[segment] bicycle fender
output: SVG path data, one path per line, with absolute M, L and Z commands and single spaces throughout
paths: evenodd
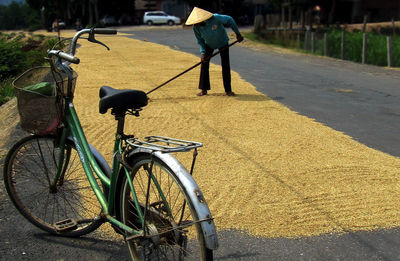
M 101 154 L 101 153 L 97 151 L 97 149 L 90 144 L 89 143 L 89 147 L 91 151 L 97 162 L 105 173 L 107 177 L 111 177 L 112 170 L 111 169 L 107 162 Z M 74 142 L 74 140 L 70 135 L 67 139 L 73 142 Z
M 102 153 L 98 152 L 96 148 L 94 147 L 89 143 L 89 147 L 92 153 L 97 161 L 97 162 L 105 173 L 107 177 L 111 177 L 112 171 L 110 167 L 107 162 L 101 154 Z
M 193 178 L 182 164 L 173 156 L 171 154 L 158 152 L 153 152 L 152 154 L 166 164 L 174 172 L 186 191 L 190 199 L 193 204 L 193 207 L 197 213 L 199 220 L 206 220 L 201 222 L 200 223 L 202 229 L 205 241 L 206 247 L 212 250 L 218 249 L 218 240 L 215 225 L 210 211 L 201 191 L 197 184 Z M 135 149 L 130 155 L 143 152 L 151 153 L 148 149 Z

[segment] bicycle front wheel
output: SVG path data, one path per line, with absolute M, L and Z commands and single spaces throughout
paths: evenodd
M 33 224 L 43 230 L 52 234 L 74 237 L 89 233 L 98 228 L 102 223 L 99 217 L 101 208 L 95 196 L 87 179 L 73 142 L 67 140 L 64 151 L 64 170 L 55 187 L 51 185 L 57 172 L 60 150 L 54 136 L 35 136 L 27 136 L 14 145 L 7 155 L 4 166 L 4 180 L 6 189 L 13 203 L 21 214 Z
M 121 219 L 123 223 L 139 231 L 143 231 L 144 235 L 135 239 L 126 239 L 130 255 L 133 260 L 212 260 L 212 250 L 206 248 L 202 230 L 197 213 L 192 206 L 193 205 L 178 177 L 166 164 L 156 157 L 146 154 L 135 158 L 129 163 L 132 167 L 128 179 L 125 174 L 120 192 L 120 209 Z M 132 190 L 130 183 L 134 186 Z

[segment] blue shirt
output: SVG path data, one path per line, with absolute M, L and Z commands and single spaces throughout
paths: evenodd
M 236 34 L 240 34 L 238 28 L 233 18 L 229 16 L 225 15 L 214 14 L 211 18 L 205 21 L 205 25 L 197 25 L 193 26 L 193 30 L 198 43 L 200 47 L 200 53 L 205 54 L 206 45 L 213 49 L 218 49 L 228 44 L 229 38 L 226 31 L 224 27 L 230 27 Z

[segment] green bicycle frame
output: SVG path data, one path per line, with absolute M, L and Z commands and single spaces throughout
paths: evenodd
M 96 155 L 94 155 L 86 138 L 73 104 L 73 82 L 77 77 L 68 63 L 79 63 L 79 59 L 75 58 L 76 44 L 80 36 L 85 33 L 90 33 L 89 41 L 96 31 L 94 28 L 93 30 L 83 30 L 77 33 L 72 40 L 69 53 L 64 53 L 57 50 L 52 50 L 48 51 L 49 57 L 59 57 L 56 59 L 50 59 L 50 63 L 54 78 L 60 72 L 65 73 L 68 79 L 66 91 L 63 86 L 61 91 L 64 95 L 64 124 L 61 135 L 58 141 L 58 145 L 60 149 L 56 175 L 51 184 L 50 189 L 56 192 L 58 186 L 63 183 L 71 155 L 71 148 L 65 150 L 68 139 L 72 138 L 83 168 L 90 185 L 102 209 L 101 217 L 126 232 L 130 238 L 140 235 L 146 236 L 146 229 L 142 230 L 134 229 L 124 224 L 113 216 L 115 213 L 115 196 L 117 192 L 117 184 L 119 175 L 126 175 L 132 196 L 132 200 L 137 211 L 139 221 L 144 229 L 146 226 L 146 210 L 148 206 L 149 198 L 149 192 L 146 196 L 146 208 L 142 210 L 130 173 L 130 167 L 120 163 L 120 157 L 126 148 L 126 137 L 123 133 L 124 117 L 118 118 L 118 126 L 115 138 L 111 176 L 104 172 L 96 160 Z M 152 159 L 150 166 L 144 166 L 145 170 L 148 176 L 148 192 L 152 181 L 161 198 L 170 217 L 173 218 L 170 207 L 167 201 L 164 193 L 154 173 L 152 167 L 154 162 Z M 106 30 L 98 29 L 98 33 L 107 34 L 116 34 L 115 30 Z M 107 189 L 108 193 L 107 197 L 103 192 L 98 183 L 96 178 L 100 179 L 102 186 Z
M 83 167 L 88 180 L 103 210 L 104 217 L 111 223 L 130 234 L 139 235 L 143 232 L 134 229 L 122 223 L 111 215 L 114 211 L 114 207 L 117 180 L 121 165 L 117 156 L 122 153 L 122 142 L 121 135 L 116 135 L 114 147 L 112 170 L 111 177 L 108 177 L 101 169 L 91 151 L 73 104 L 70 98 L 66 98 L 65 120 L 66 125 L 63 129 L 59 144 L 61 151 L 59 158 L 58 169 L 52 187 L 56 187 L 57 182 L 62 181 L 68 163 L 70 151 L 67 151 L 64 155 L 64 150 L 67 138 L 70 134 L 73 139 Z M 127 177 L 132 194 L 132 198 L 135 205 L 140 222 L 145 228 L 145 221 L 146 213 L 142 213 L 133 183 L 130 177 L 129 171 L 126 167 L 122 165 L 124 172 Z M 149 176 L 149 181 L 153 181 L 168 211 L 168 215 L 172 217 L 171 211 L 165 196 L 157 180 L 154 175 L 151 167 L 145 169 Z M 96 176 L 101 180 L 102 184 L 108 188 L 108 198 L 105 196 L 96 180 Z
M 114 198 L 116 186 L 116 179 L 120 164 L 115 156 L 113 162 L 113 167 L 111 179 L 103 172 L 93 156 L 86 138 L 71 100 L 67 98 L 66 100 L 65 119 L 66 125 L 63 129 L 59 145 L 61 150 L 58 167 L 57 173 L 53 184 L 55 185 L 65 171 L 67 162 L 64 163 L 65 157 L 68 161 L 68 156 L 66 157 L 63 153 L 67 137 L 71 135 L 73 139 L 84 170 L 88 180 L 103 210 L 104 217 L 112 224 L 131 234 L 139 234 L 141 233 L 127 226 L 110 215 L 110 210 L 113 210 L 114 206 Z M 100 188 L 96 180 L 95 175 L 100 179 L 103 185 L 107 187 L 109 191 L 109 195 L 107 199 Z M 117 149 L 122 141 L 119 139 L 116 139 L 115 146 Z M 115 149 L 114 154 L 118 151 Z

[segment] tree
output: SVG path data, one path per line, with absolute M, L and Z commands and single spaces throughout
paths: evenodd
M 328 24 L 332 24 L 333 23 L 335 18 L 336 4 L 336 0 L 332 0 L 331 2 L 332 2 L 328 17 Z
M 222 0 L 215 1 L 209 0 L 204 0 L 200 1 L 194 0 L 185 0 L 184 2 L 188 3 L 189 5 L 194 6 L 207 10 L 211 12 L 221 12 Z
M 0 30 L 26 29 L 38 29 L 38 25 L 40 24 L 40 21 L 38 12 L 32 9 L 26 4 L 20 4 L 14 2 L 7 6 L 0 6 Z
M 79 19 L 84 24 L 94 25 L 98 23 L 100 18 L 105 15 L 112 15 L 118 17 L 124 14 L 133 16 L 135 8 L 134 9 L 135 0 L 117 0 L 115 1 L 99 0 L 26 0 L 28 5 L 39 12 L 41 10 L 46 18 L 45 26 L 48 27 L 56 19 L 63 19 L 67 24 L 71 25 L 75 24 L 76 20 Z

